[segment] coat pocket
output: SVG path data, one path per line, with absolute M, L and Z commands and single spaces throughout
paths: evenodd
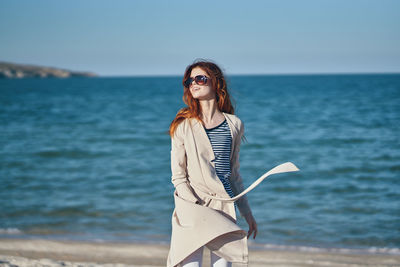
M 182 183 L 177 186 L 176 189 L 178 196 L 185 200 L 196 204 L 200 204 L 202 202 L 201 200 L 190 185 L 188 184 L 190 183 L 184 182 L 186 183 Z
M 194 193 L 198 198 L 200 201 L 200 205 L 208 207 L 209 206 L 211 201 L 212 201 L 212 199 L 207 197 L 207 194 L 206 194 L 199 190 L 197 190 L 192 187 L 191 187 L 194 192 Z

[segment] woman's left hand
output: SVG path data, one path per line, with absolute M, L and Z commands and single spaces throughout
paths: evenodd
M 245 218 L 249 226 L 249 232 L 248 230 L 247 240 L 250 237 L 253 232 L 254 232 L 253 238 L 254 240 L 257 234 L 257 224 L 251 212 L 247 214 L 246 213 Z

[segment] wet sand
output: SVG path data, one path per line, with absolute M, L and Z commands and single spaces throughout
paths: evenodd
M 20 266 L 24 267 L 33 266 L 80 266 L 84 267 L 105 266 L 166 266 L 166 262 L 168 251 L 167 245 L 106 242 L 58 241 L 39 239 L 8 239 L 2 238 L 0 241 L 0 266 Z M 380 266 L 400 266 L 400 255 L 382 254 L 362 254 L 338 253 L 265 250 L 257 250 L 249 248 L 249 267 L 274 266 L 280 267 L 289 266 L 322 266 L 337 267 Z M 205 249 L 204 262 L 204 266 L 210 266 L 209 261 L 209 251 Z

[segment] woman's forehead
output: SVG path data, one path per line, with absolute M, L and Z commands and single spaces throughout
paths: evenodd
M 192 68 L 191 75 L 189 76 L 193 77 L 197 75 L 207 75 L 207 73 L 205 71 L 198 67 L 197 67 L 193 69 Z

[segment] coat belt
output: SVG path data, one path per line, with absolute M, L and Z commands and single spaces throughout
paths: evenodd
M 265 179 L 269 176 L 275 174 L 289 172 L 299 171 L 299 169 L 291 162 L 285 162 L 271 169 L 265 173 L 254 182 L 248 187 L 239 194 L 237 196 L 230 198 L 222 198 L 214 195 L 216 194 L 203 191 L 202 189 L 193 183 L 190 183 L 191 186 L 198 190 L 207 195 L 208 198 L 225 202 L 233 202 L 237 200 L 252 190 L 256 187 Z

